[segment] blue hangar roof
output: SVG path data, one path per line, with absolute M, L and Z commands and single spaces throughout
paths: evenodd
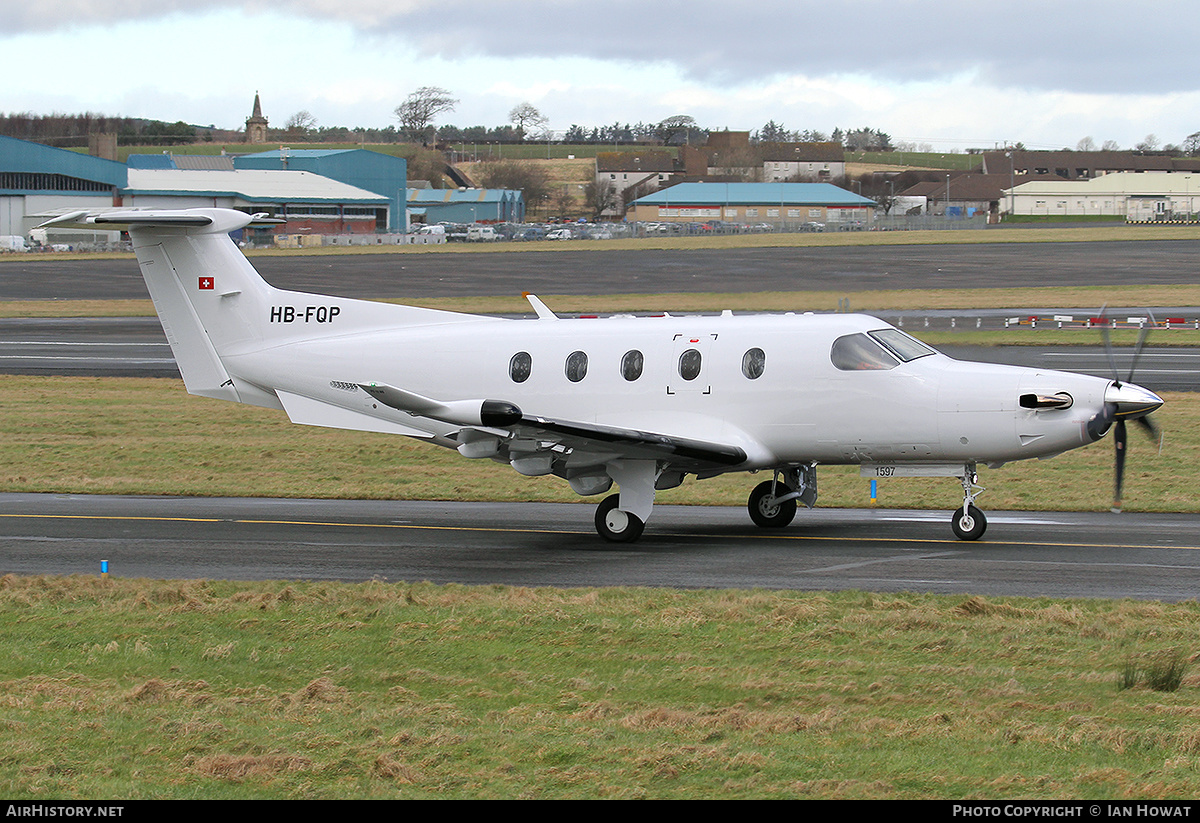
M 109 190 L 126 186 L 126 164 L 93 157 L 86 154 L 52 147 L 8 137 L 0 136 L 0 173 L 5 173 L 5 191 L 71 193 L 84 193 Z
M 663 189 L 633 201 L 632 205 L 751 205 L 779 205 L 855 207 L 876 205 L 874 201 L 827 183 L 736 183 L 698 182 L 680 184 Z

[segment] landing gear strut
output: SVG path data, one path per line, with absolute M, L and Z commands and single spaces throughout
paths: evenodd
M 598 505 L 595 516 L 596 530 L 602 538 L 610 542 L 628 543 L 636 541 L 641 535 L 654 503 L 655 486 L 661 472 L 655 461 L 647 460 L 621 459 L 612 461 L 605 465 L 606 474 L 620 487 L 620 492 L 607 497 Z
M 963 506 L 956 510 L 952 518 L 951 527 L 956 537 L 962 540 L 975 540 L 981 537 L 986 530 L 987 522 L 983 512 L 973 504 L 975 499 L 986 490 L 977 484 L 977 475 L 974 463 L 964 464 L 964 471 L 960 479 L 963 488 L 964 498 Z

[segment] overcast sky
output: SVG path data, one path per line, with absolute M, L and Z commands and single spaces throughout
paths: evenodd
M 1200 6 L 1195 0 L 1162 0 L 1147 7 L 1127 0 L 1010 0 L 1002 5 L 940 0 L 864 0 L 843 4 L 802 0 L 766 0 L 744 5 L 706 0 L 505 0 L 270 0 L 122 0 L 0 0 L 0 54 L 9 76 L 0 88 L 0 112 L 91 112 L 241 129 L 257 90 L 273 126 L 303 108 L 325 125 L 381 127 L 396 123 L 392 111 L 415 87 L 441 85 L 461 102 L 438 122 L 461 126 L 505 124 L 514 104 L 530 101 L 549 119 L 551 129 L 656 121 L 685 113 L 705 127 L 753 131 L 772 119 L 790 129 L 880 128 L 897 141 L 928 143 L 943 151 L 1021 141 L 1031 148 L 1074 147 L 1084 136 L 1129 148 L 1153 133 L 1161 144 L 1178 143 L 1200 128 L 1200 86 L 1195 65 Z

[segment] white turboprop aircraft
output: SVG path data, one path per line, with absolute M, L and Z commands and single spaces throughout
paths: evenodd
M 596 508 L 595 528 L 607 541 L 630 542 L 641 536 L 657 491 L 678 486 L 689 473 L 703 479 L 730 472 L 772 472 L 749 496 L 749 516 L 761 527 L 783 527 L 793 519 L 799 501 L 814 506 L 817 464 L 858 464 L 864 477 L 945 476 L 960 479 L 964 501 L 951 520 L 959 539 L 978 539 L 987 523 L 977 506 L 977 465 L 1047 457 L 1099 440 L 1116 423 L 1118 504 L 1123 470 L 1126 419 L 1151 427 L 1145 417 L 1163 403 L 1157 395 L 1132 383 L 1069 373 L 953 360 L 875 317 L 853 314 L 675 316 L 560 319 L 532 295 L 537 320 L 504 319 L 279 290 L 266 283 L 230 239 L 229 232 L 271 220 L 224 209 L 74 211 L 46 223 L 128 229 L 144 278 L 189 393 L 283 410 L 294 423 L 405 435 L 458 450 L 465 458 L 501 461 L 523 475 L 556 474 L 583 496 L 620 488 Z

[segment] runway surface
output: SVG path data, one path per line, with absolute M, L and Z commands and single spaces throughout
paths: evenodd
M 848 589 L 1023 596 L 1129 598 L 1174 601 L 1195 598 L 1200 590 L 1200 516 L 1175 514 L 988 512 L 989 528 L 982 541 L 966 543 L 951 538 L 947 512 L 819 509 L 800 513 L 790 528 L 772 532 L 753 527 L 744 509 L 658 505 L 641 541 L 628 547 L 606 544 L 592 531 L 592 505 L 173 498 L 0 494 L 0 574 L 99 574 L 101 560 L 109 561 L 110 574 L 122 577 L 414 581 L 532 586 L 664 586 L 690 588 Z

